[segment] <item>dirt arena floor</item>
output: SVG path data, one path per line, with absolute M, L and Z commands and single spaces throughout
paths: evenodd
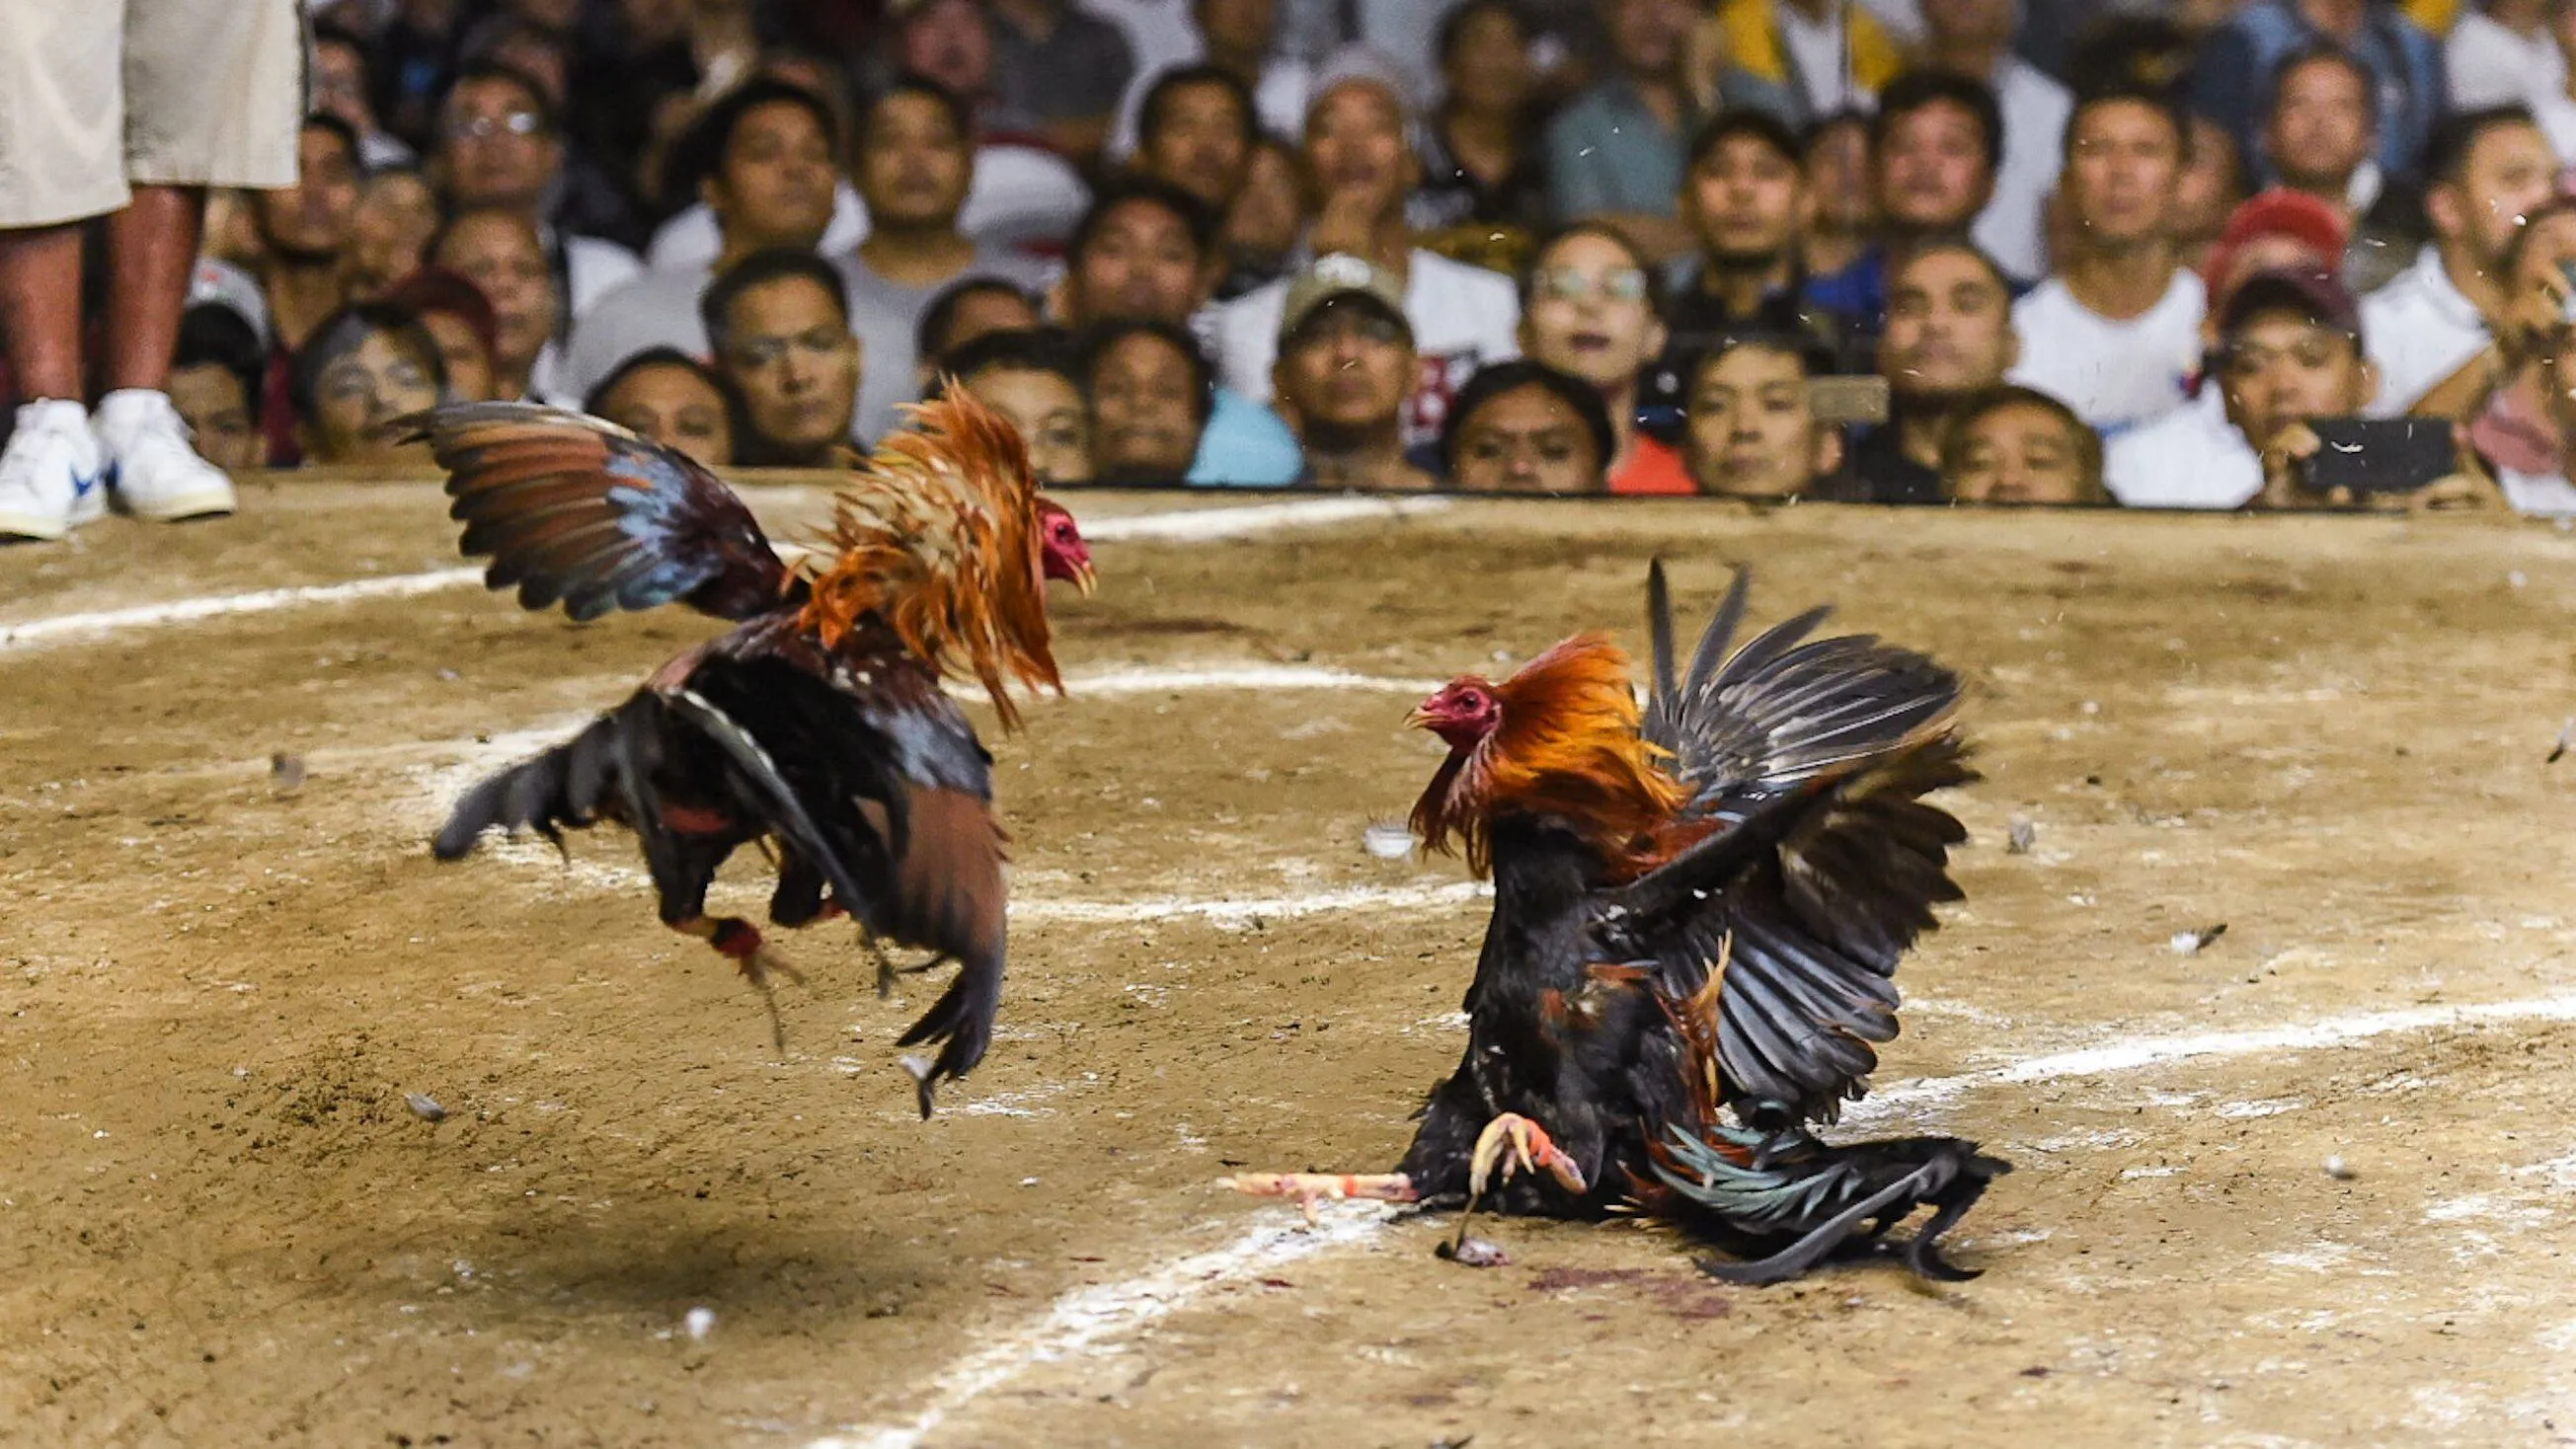
M 2576 1441 L 2576 761 L 2543 765 L 2576 696 L 2576 536 L 2514 523 L 1729 511 L 1713 505 L 1269 506 L 1211 521 L 1209 498 L 1077 499 L 1101 543 L 1102 595 L 1058 609 L 1073 692 L 996 749 L 1016 847 L 1013 978 L 992 1057 L 920 1123 L 892 1041 L 927 998 L 878 999 L 845 931 L 800 936 L 781 1054 L 754 997 L 705 949 L 660 930 L 623 837 L 432 863 L 423 841 L 466 779 L 564 733 L 709 625 L 675 611 L 578 628 L 474 588 L 429 485 L 255 485 L 238 520 L 165 530 L 111 519 L 64 545 L 0 553 L 0 1439 L 15 1444 L 1011 1446 L 1801 1444 L 2528 1444 Z M 1850 1133 L 1934 1130 L 1978 1137 L 2019 1163 L 1951 1241 L 1982 1280 L 1938 1288 L 1865 1264 L 1766 1291 L 1710 1283 L 1675 1245 L 1631 1228 L 1495 1223 L 1512 1265 L 1480 1272 L 1434 1260 L 1443 1223 L 1345 1207 L 1318 1227 L 1210 1186 L 1231 1167 L 1382 1168 L 1401 1151 L 1419 1094 L 1454 1062 L 1483 905 L 1453 862 L 1372 858 L 1364 826 L 1401 817 L 1437 758 L 1400 717 L 1430 682 L 1515 661 L 1578 627 L 1637 632 L 1646 559 L 1661 550 L 1695 614 L 1749 561 L 1762 620 L 1837 599 L 1842 621 L 1931 649 L 1968 675 L 1986 782 L 1958 796 L 1967 902 L 1905 967 L 1906 1029 Z M 815 516 L 819 493 L 760 491 L 773 523 Z M 2172 937 L 2223 922 L 2225 936 L 2191 956 Z

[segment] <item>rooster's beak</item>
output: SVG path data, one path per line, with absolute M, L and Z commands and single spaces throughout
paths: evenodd
M 1434 728 L 1439 721 L 1439 717 L 1426 704 L 1415 707 L 1406 717 L 1405 723 L 1408 728 L 1428 730 Z
M 1088 599 L 1093 596 L 1096 586 L 1096 570 L 1090 561 L 1086 559 L 1074 565 L 1074 583 L 1081 597 Z

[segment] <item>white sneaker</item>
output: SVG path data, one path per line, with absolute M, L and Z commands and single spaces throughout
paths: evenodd
M 233 512 L 236 505 L 235 491 L 227 475 L 193 451 L 186 426 L 165 392 L 126 388 L 102 398 L 92 426 L 106 455 L 115 498 L 125 511 L 141 518 L 165 522 Z
M 76 400 L 39 400 L 21 405 L 5 453 L 0 453 L 0 536 L 59 541 L 75 526 L 97 520 L 106 510 L 105 466 L 100 446 L 90 427 L 86 409 Z

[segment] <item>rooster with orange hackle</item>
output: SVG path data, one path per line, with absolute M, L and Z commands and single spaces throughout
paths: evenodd
M 1654 691 L 1641 713 L 1624 653 L 1600 634 L 1561 642 L 1501 682 L 1464 676 L 1431 696 L 1410 718 L 1451 750 L 1411 816 L 1428 849 L 1458 852 L 1496 888 L 1491 920 L 1466 1002 L 1470 1036 L 1459 1068 L 1431 1092 L 1416 1138 L 1393 1174 L 1238 1176 L 1238 1190 L 1303 1199 L 1357 1197 L 1582 1218 L 1639 1210 L 1758 1261 L 1702 1264 L 1717 1276 L 1758 1283 L 1795 1275 L 1854 1241 L 1871 1242 L 1921 1204 L 1937 1212 L 1907 1248 L 1907 1262 L 1930 1276 L 1953 1276 L 1935 1242 L 2006 1165 L 1950 1138 L 1829 1146 L 1808 1132 L 1865 1092 L 1875 1050 L 1897 1032 L 1893 970 L 1941 902 L 1958 898 L 1946 859 L 1965 832 L 1925 795 L 1972 780 L 1955 722 L 1958 680 L 1927 657 L 1861 636 L 1810 639 L 1824 609 L 1781 624 L 1730 653 L 1748 598 L 1741 573 L 1683 676 L 1676 673 L 1667 586 L 1659 563 L 1649 577 Z
M 749 920 L 705 912 L 715 872 L 739 846 L 759 843 L 777 862 L 770 921 L 792 929 L 847 913 L 890 974 L 880 942 L 919 948 L 960 964 L 956 978 L 899 1042 L 941 1044 L 934 1062 L 907 1061 L 926 1117 L 938 1083 L 971 1071 L 989 1045 L 1005 967 L 1004 835 L 992 812 L 991 760 L 943 680 L 980 683 L 1008 730 L 1018 722 L 1010 688 L 1062 690 L 1050 643 L 1046 581 L 1093 582 L 1089 554 L 1069 513 L 1038 496 L 1022 441 L 1009 423 L 962 391 L 916 410 L 916 429 L 891 434 L 838 492 L 833 522 L 795 567 L 781 558 L 735 493 L 691 460 L 596 418 L 517 403 L 455 405 L 408 421 L 446 469 L 465 554 L 492 559 L 486 580 L 536 611 L 560 605 L 576 620 L 679 601 L 736 626 L 664 663 L 635 694 L 566 743 L 480 782 L 459 801 L 434 845 L 441 860 L 465 856 L 488 828 L 530 828 L 561 844 L 561 830 L 615 820 L 639 836 L 667 926 L 707 942 L 767 995 L 770 973 L 795 974 Z

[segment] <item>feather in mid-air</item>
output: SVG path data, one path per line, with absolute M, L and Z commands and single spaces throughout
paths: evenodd
M 1809 1132 L 1865 1092 L 1878 1045 L 1897 1034 L 1894 968 L 1942 902 L 1959 898 L 1946 862 L 1963 829 L 1924 795 L 1973 780 L 1954 721 L 1959 682 L 1927 657 L 1861 635 L 1812 639 L 1822 608 L 1777 626 L 1730 653 L 1749 589 L 1742 573 L 1680 675 L 1661 564 L 1649 576 L 1655 681 L 1641 715 L 1625 655 L 1599 634 L 1565 640 L 1499 683 L 1465 676 L 1432 695 L 1411 718 L 1451 747 L 1412 818 L 1429 849 L 1457 851 L 1496 887 L 1493 911 L 1466 1004 L 1470 1037 L 1459 1069 L 1431 1092 L 1416 1139 L 1393 1174 L 1239 1176 L 1237 1188 L 1264 1194 L 1493 1205 L 1507 1212 L 1587 1218 L 1638 1210 L 1754 1261 L 1702 1265 L 1738 1282 L 1791 1277 L 1854 1240 L 1871 1241 L 1922 1204 L 1937 1210 L 1906 1251 L 1918 1271 L 1951 1276 L 1935 1244 L 2005 1164 L 1947 1137 L 1831 1146 Z
M 767 994 L 769 973 L 794 974 L 751 921 L 706 914 L 706 893 L 719 867 L 738 847 L 759 841 L 775 854 L 771 922 L 794 928 L 845 913 L 859 924 L 888 979 L 880 941 L 923 949 L 960 967 L 946 991 L 900 1042 L 940 1044 L 935 1062 L 908 1061 L 926 1117 L 937 1084 L 970 1071 L 987 1050 L 1005 968 L 1004 841 L 992 809 L 990 758 L 943 680 L 980 683 L 1008 729 L 1018 720 L 1009 687 L 1062 689 L 1050 646 L 1046 580 L 1093 581 L 1089 554 L 1070 515 L 1037 495 L 1022 441 L 1008 422 L 962 392 L 920 408 L 838 492 L 832 525 L 794 568 L 782 559 L 734 492 L 691 460 L 595 418 L 517 402 L 450 406 L 408 421 L 446 470 L 464 553 L 491 559 L 486 581 L 536 611 L 560 605 L 576 621 L 679 601 L 736 627 L 667 661 L 633 695 L 564 744 L 482 781 L 462 797 L 434 844 L 443 861 L 466 856 L 488 828 L 532 829 L 561 844 L 561 830 L 615 820 L 639 836 L 667 926 L 706 941 Z

